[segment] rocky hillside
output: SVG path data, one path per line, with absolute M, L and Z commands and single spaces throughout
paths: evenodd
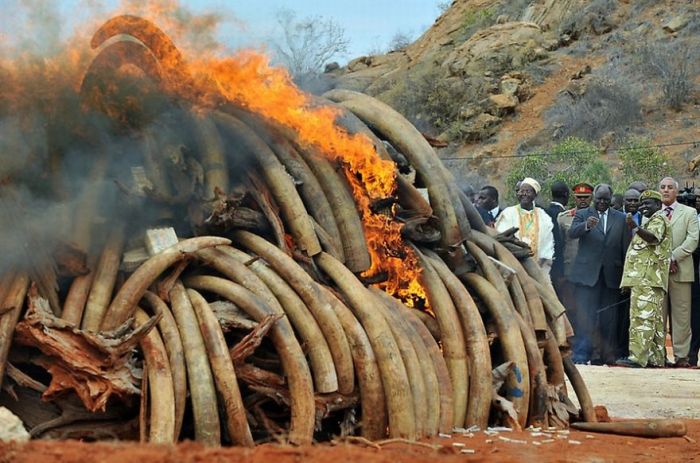
M 692 182 L 695 174 L 687 169 L 688 161 L 700 153 L 700 144 L 686 144 L 700 139 L 700 4 L 693 0 L 455 0 L 426 33 L 408 47 L 384 55 L 359 57 L 340 70 L 333 71 L 336 86 L 362 91 L 377 96 L 404 114 L 434 140 L 442 158 L 460 176 L 477 185 L 488 182 L 503 186 L 505 172 L 515 156 L 547 149 L 571 135 L 601 147 L 601 157 L 613 171 L 618 168 L 617 147 L 631 139 L 644 139 L 660 147 L 671 158 L 668 173 Z

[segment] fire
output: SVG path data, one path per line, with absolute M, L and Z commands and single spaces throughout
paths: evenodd
M 180 52 L 169 36 L 149 21 L 133 16 L 119 16 L 104 24 L 93 37 L 91 47 L 111 47 L 110 53 L 102 57 L 102 62 L 93 61 L 93 67 L 109 66 L 120 61 L 120 54 L 135 59 L 146 72 L 158 81 L 152 84 L 162 86 L 167 92 L 191 102 L 196 106 L 214 108 L 229 102 L 245 108 L 294 131 L 300 145 L 312 147 L 343 166 L 362 220 L 371 258 L 371 267 L 363 273 L 364 277 L 387 276 L 378 286 L 411 305 L 420 298 L 426 300 L 424 291 L 418 281 L 420 269 L 416 254 L 401 238 L 401 225 L 391 216 L 374 212 L 370 207 L 376 201 L 392 197 L 396 191 L 395 164 L 378 156 L 370 139 L 362 134 L 351 134 L 335 123 L 338 113 L 335 108 L 315 105 L 310 97 L 296 87 L 285 70 L 271 66 L 264 54 L 248 51 L 224 58 L 214 55 L 221 51 L 221 47 L 207 40 L 208 51 L 204 52 L 200 43 Z M 210 33 L 218 20 L 216 16 L 189 17 L 184 22 L 177 1 L 163 0 L 143 3 L 125 0 L 119 9 L 135 12 L 163 24 L 173 37 L 186 41 L 189 27 Z M 79 92 L 81 82 L 89 82 L 90 72 L 86 64 L 90 54 L 87 49 L 71 44 L 60 56 L 40 62 L 40 73 L 46 76 L 47 85 L 40 90 L 51 93 L 60 84 L 71 82 Z M 83 109 L 99 109 L 109 115 L 112 98 L 118 98 L 118 88 L 109 88 L 110 82 L 98 83 L 83 91 Z M 18 102 L 24 100 L 18 95 L 36 93 L 36 88 L 23 87 L 23 79 L 2 79 L 8 85 L 3 94 L 15 93 L 19 97 L 11 100 Z M 136 98 L 128 96 L 118 102 L 120 107 L 143 104 L 137 91 Z M 139 72 L 126 66 L 121 69 L 112 68 L 114 73 L 127 78 Z M 113 37 L 123 33 L 130 35 L 138 41 L 122 41 L 116 46 Z M 6 63 L 0 63 L 0 74 L 4 69 Z M 52 108 L 47 96 L 45 107 Z M 83 41 L 86 30 L 79 33 Z
M 391 217 L 373 212 L 370 206 L 372 202 L 392 196 L 396 189 L 395 167 L 393 162 L 381 159 L 377 154 L 369 138 L 362 134 L 350 134 L 334 123 L 339 112 L 331 107 L 314 107 L 308 97 L 293 85 L 289 76 L 284 70 L 270 66 L 267 58 L 263 55 L 249 51 L 230 58 L 218 59 L 214 58 L 189 63 L 199 82 L 211 82 L 215 87 L 216 93 L 233 102 L 295 131 L 302 146 L 314 146 L 331 159 L 342 163 L 353 190 L 353 195 L 361 215 L 372 263 L 370 268 L 361 276 L 370 277 L 386 272 L 387 280 L 376 285 L 412 305 L 418 297 L 425 300 L 425 293 L 418 280 L 420 270 L 417 257 L 412 249 L 404 243 L 400 233 L 402 226 Z

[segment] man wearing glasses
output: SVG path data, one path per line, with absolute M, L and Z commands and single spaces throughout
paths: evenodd
M 619 288 L 628 241 L 625 214 L 610 207 L 613 193 L 609 184 L 599 184 L 594 188 L 592 207 L 577 210 L 568 234 L 569 238 L 578 240 L 578 250 L 570 277 L 570 281 L 575 284 L 575 297 L 577 301 L 576 333 L 573 349 L 573 360 L 577 363 L 598 363 L 613 364 L 616 360 L 618 344 L 618 314 L 620 297 Z

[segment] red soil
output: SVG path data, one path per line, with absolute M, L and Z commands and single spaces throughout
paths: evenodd
M 107 462 L 121 463 L 126 462 L 150 463 L 173 462 L 221 462 L 234 463 L 240 461 L 258 463 L 319 463 L 349 461 L 360 461 L 364 463 L 412 463 L 422 461 L 438 461 L 442 463 L 473 461 L 522 462 L 590 462 L 605 461 L 615 462 L 662 461 L 666 463 L 681 461 L 700 461 L 700 420 L 688 420 L 688 438 L 647 439 L 572 431 L 567 437 L 548 442 L 541 436 L 534 437 L 527 431 L 518 433 L 502 432 L 491 437 L 480 432 L 469 438 L 456 433 L 453 438 L 435 438 L 428 442 L 438 445 L 439 449 L 404 443 L 388 444 L 378 449 L 359 444 L 320 445 L 300 447 L 268 444 L 251 449 L 237 448 L 206 448 L 198 444 L 189 442 L 173 446 L 142 445 L 125 443 L 85 443 L 74 441 L 33 441 L 26 444 L 0 443 L 0 462 L 30 463 L 56 461 L 64 463 Z M 461 454 L 459 449 L 473 449 L 475 454 Z M 528 442 L 526 444 L 508 441 L 501 438 Z M 465 447 L 453 446 L 452 443 L 463 443 Z M 534 445 L 532 441 L 539 441 L 542 445 Z

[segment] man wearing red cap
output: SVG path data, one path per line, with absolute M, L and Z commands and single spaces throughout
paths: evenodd
M 568 232 L 570 228 L 577 210 L 589 208 L 591 202 L 593 190 L 593 186 L 587 183 L 583 182 L 577 184 L 572 187 L 575 207 L 560 213 L 557 218 L 557 224 L 560 228 L 562 237 L 564 242 L 562 255 L 563 259 L 563 282 L 560 286 L 562 289 L 560 296 L 565 307 L 569 313 L 569 318 L 574 324 L 574 330 L 576 330 L 575 324 L 576 316 L 576 301 L 574 297 L 574 286 L 570 279 L 571 272 L 578 248 L 578 239 L 570 238 Z

